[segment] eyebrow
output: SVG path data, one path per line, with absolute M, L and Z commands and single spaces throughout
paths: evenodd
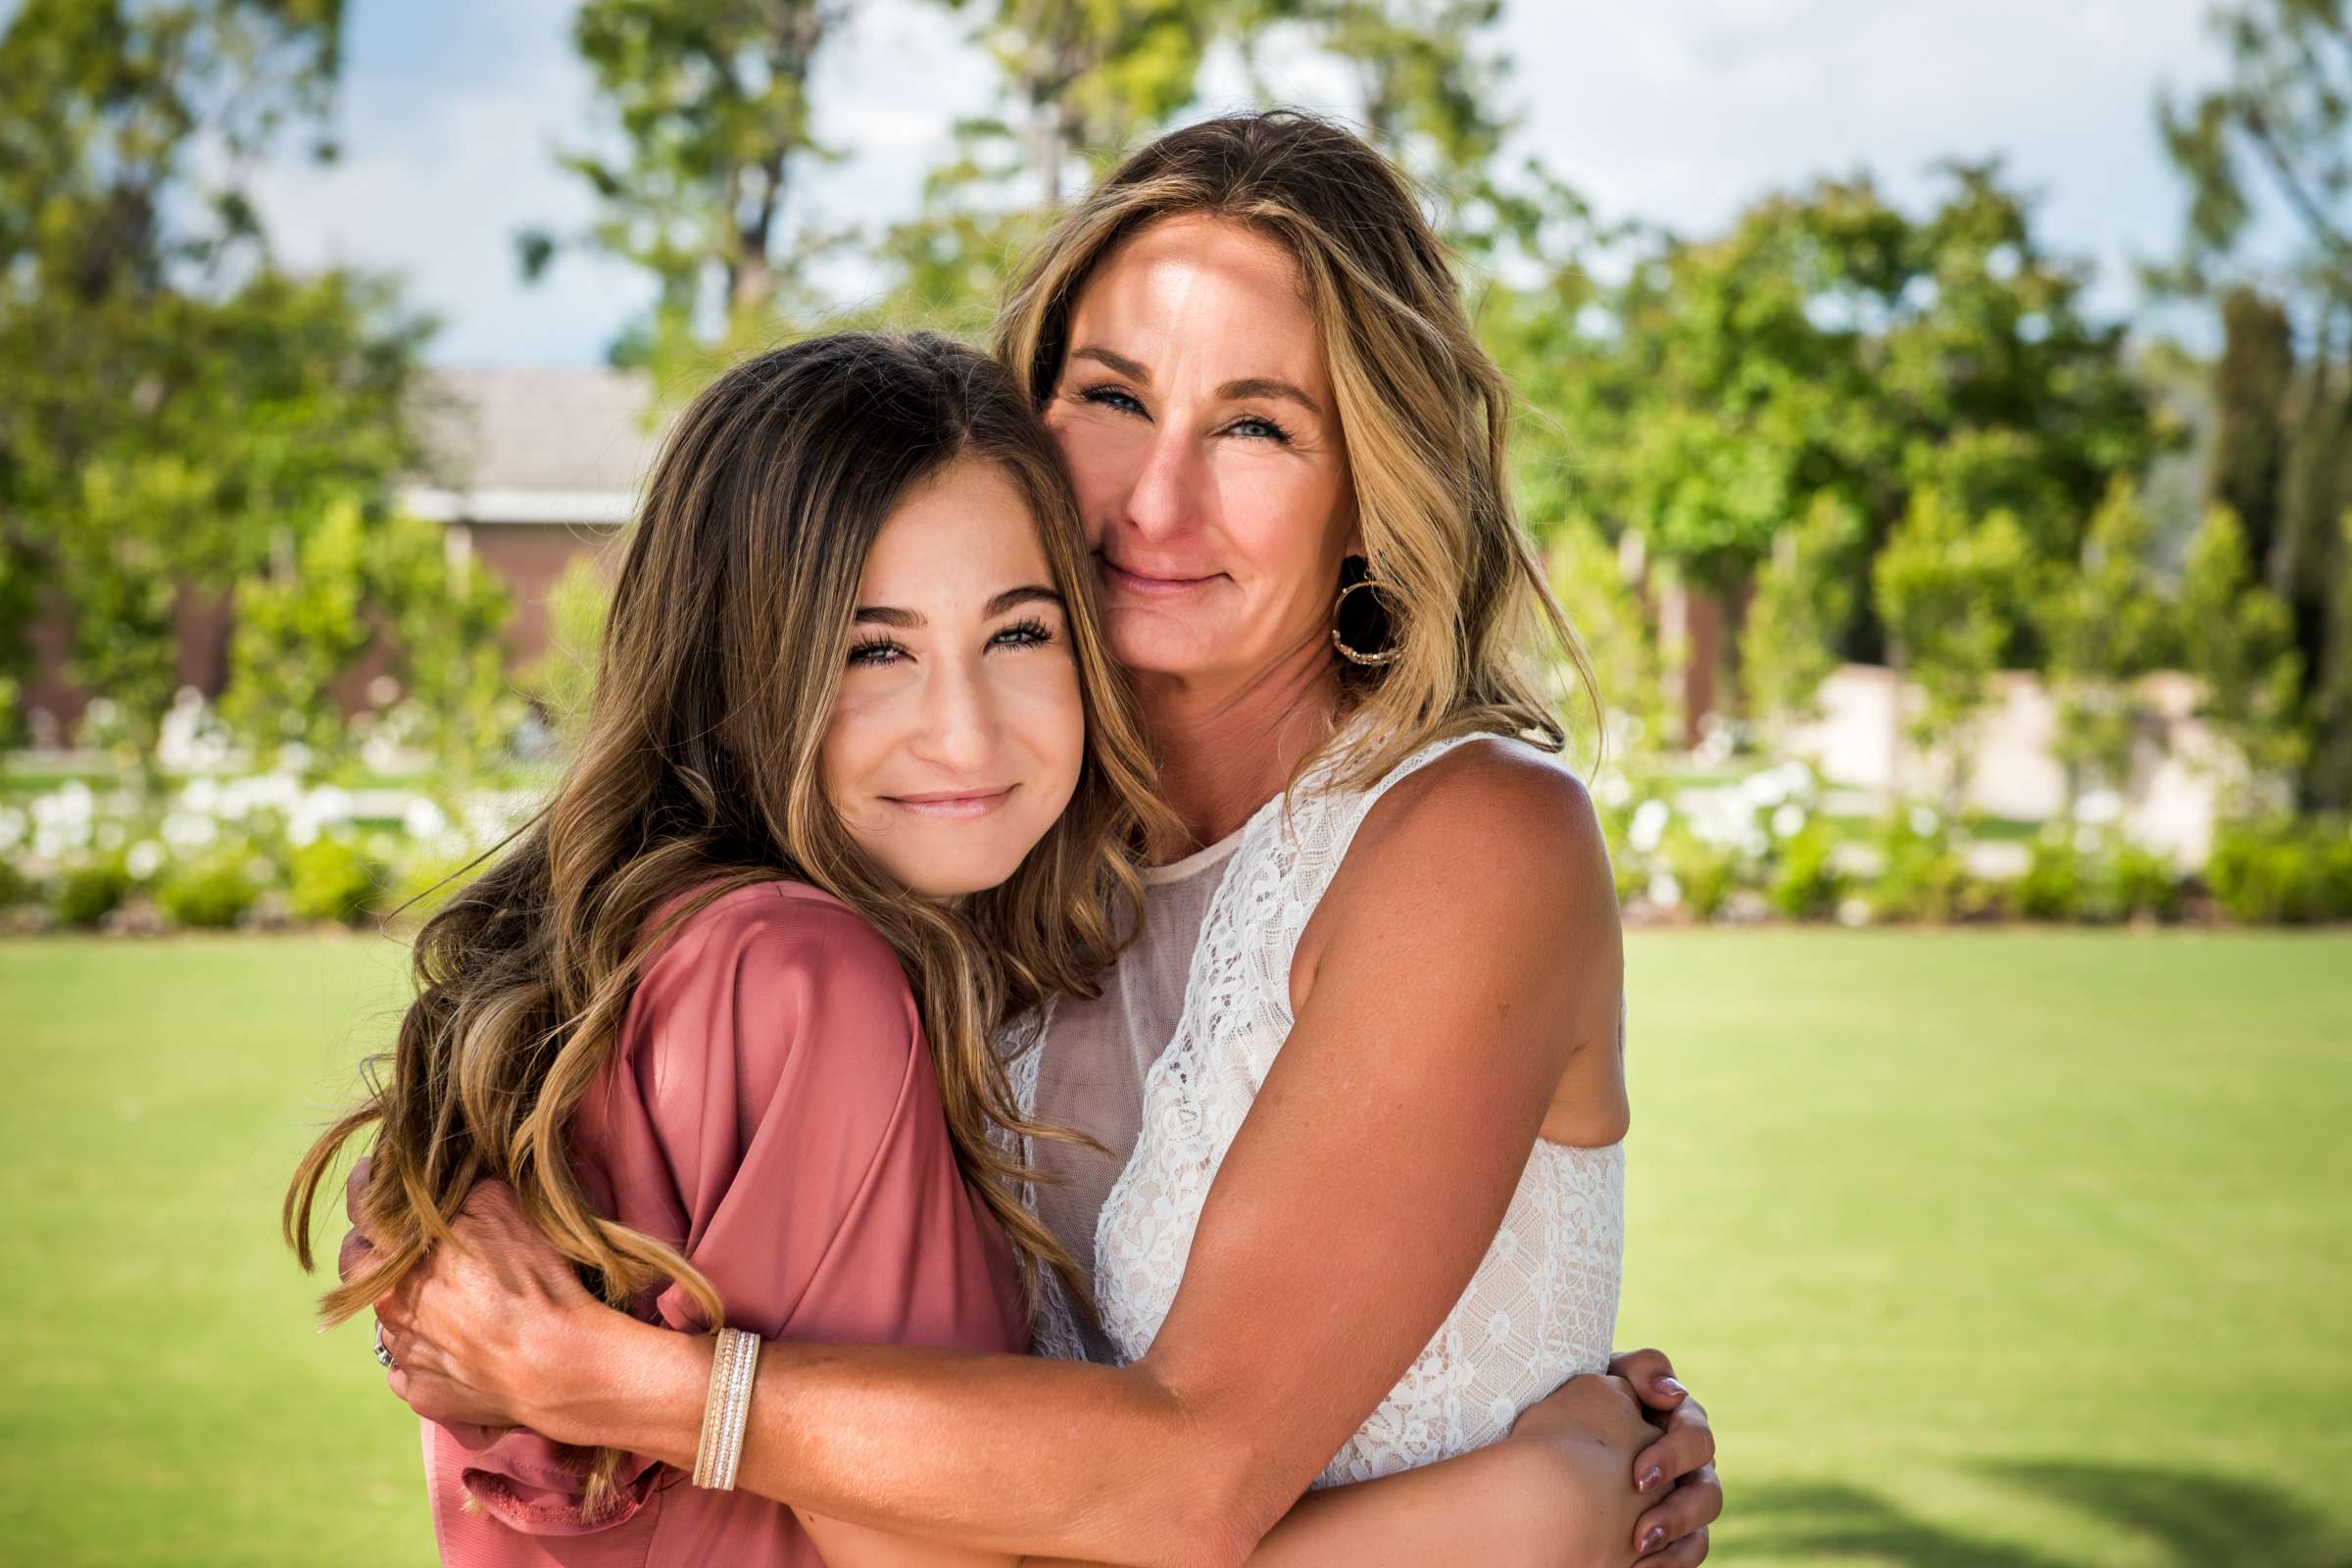
M 1025 604 L 1047 603 L 1063 608 L 1064 602 L 1060 594 L 1047 586 L 1031 584 L 1008 589 L 994 596 L 983 609 L 983 618 L 994 618 Z M 853 624 L 879 624 L 901 629 L 916 629 L 927 625 L 927 617 L 916 612 L 888 606 L 863 606 L 855 610 Z
M 1294 401 L 1319 416 L 1325 413 L 1319 402 L 1294 383 L 1276 377 L 1249 377 L 1226 382 L 1217 389 L 1220 399 L 1233 400 L 1254 397 L 1272 397 Z M 1102 365 L 1116 373 L 1147 386 L 1152 382 L 1148 369 L 1138 362 L 1099 345 L 1089 345 L 1072 351 L 1070 359 L 1092 361 Z

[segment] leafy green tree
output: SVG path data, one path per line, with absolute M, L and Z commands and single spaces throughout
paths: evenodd
M 2352 605 L 2340 592 L 2348 579 L 2340 518 L 2352 505 L 2352 20 L 2342 0 L 2222 0 L 2209 14 L 2209 25 L 2226 58 L 2221 79 L 2188 97 L 2159 96 L 2157 121 L 2166 150 L 2189 190 L 2190 201 L 2179 263 L 2160 280 L 2184 293 L 2224 297 L 2228 337 L 2218 389 L 2227 419 L 2277 375 L 2287 347 L 2271 326 L 2265 364 L 2246 373 L 2246 306 L 2228 309 L 2233 292 L 2258 287 L 2289 327 L 2300 353 L 2272 415 L 2251 442 L 2225 438 L 2213 497 L 2241 511 L 2257 567 L 2288 608 L 2305 669 L 2321 673 L 2352 660 Z M 2310 715 L 2316 730 L 2299 789 L 2307 807 L 2352 803 L 2352 702 L 2316 704 Z M 2267 215 L 2277 215 L 2301 242 L 2282 255 L 2272 248 Z
M 1671 716 L 1663 656 L 1654 618 L 1641 601 L 1617 548 L 1605 541 L 1588 518 L 1572 517 L 1551 532 L 1544 543 L 1549 581 L 1591 660 L 1609 732 L 1606 750 L 1611 760 L 1622 762 L 1627 753 L 1660 746 Z M 1580 717 L 1591 710 L 1586 703 L 1564 699 L 1561 710 Z
M 1838 666 L 1837 640 L 1852 616 L 1860 564 L 1861 521 L 1850 506 L 1832 493 L 1816 494 L 1797 526 L 1781 531 L 1757 578 L 1740 648 L 1743 675 L 1755 717 L 1804 718 L 1814 714 L 1820 685 Z
M 956 127 L 961 163 L 950 166 L 952 177 L 1028 183 L 1031 205 L 1058 208 L 1090 164 L 1121 153 L 1141 132 L 1157 127 L 1194 100 L 1198 74 L 1208 46 L 1237 11 L 1233 0 L 997 0 L 974 34 L 1001 74 L 1002 114 L 966 122 Z M 944 0 L 953 10 L 970 10 L 967 0 Z
M 2352 617 L 2352 511 L 2338 519 L 2336 559 L 2339 574 L 2330 600 L 2337 622 L 2324 648 L 2325 662 L 2314 692 L 2310 726 L 2314 754 L 2309 774 L 2314 794 L 2329 802 L 2352 796 L 2352 626 L 2344 623 Z
M 965 0 L 941 0 L 950 11 L 983 13 L 972 35 L 999 73 L 998 101 L 991 112 L 955 125 L 952 155 L 929 175 L 920 212 L 884 231 L 876 248 L 894 274 L 893 285 L 879 303 L 841 318 L 847 323 L 940 329 L 975 341 L 985 338 L 1005 279 L 1067 200 L 1125 152 L 1194 103 L 1199 71 L 1212 42 L 1253 25 L 1243 0 L 1007 0 L 980 9 Z
M 240 585 L 223 716 L 262 753 L 289 741 L 302 743 L 315 769 L 329 770 L 349 758 L 346 681 L 365 654 L 380 647 L 392 655 L 386 671 L 403 688 L 406 740 L 433 755 L 443 787 L 461 788 L 485 761 L 501 754 L 521 715 L 519 697 L 506 673 L 503 636 L 513 611 L 511 595 L 470 557 L 453 550 L 443 525 L 394 513 L 372 513 L 344 499 L 264 576 Z
M 2220 301 L 2224 347 L 2211 375 L 2217 426 L 2208 482 L 2209 501 L 2230 508 L 2240 519 L 2251 559 L 2265 573 L 2280 531 L 2280 509 L 2294 455 L 2288 412 L 2295 381 L 2293 330 L 2283 307 L 2254 287 L 2241 285 L 2230 288 Z
M 1920 753 L 1941 758 L 1947 808 L 1956 812 L 1964 800 L 1971 770 L 1976 724 L 1992 696 L 1992 676 L 2000 668 L 2021 608 L 2031 597 L 2035 567 L 2028 535 L 2013 514 L 1998 510 L 1975 524 L 1937 491 L 1923 489 L 1913 495 L 1906 516 L 1872 563 L 1873 599 L 1888 636 L 1894 668 L 1919 688 L 1923 700 L 1906 719 L 1907 736 Z
M 2179 631 L 2184 665 L 2204 685 L 2200 715 L 2243 760 L 2256 783 L 2267 777 L 2290 776 L 2302 766 L 2309 742 L 2300 724 L 2303 666 L 2285 603 L 2262 583 L 2249 554 L 2242 524 L 2229 508 L 2217 506 L 2208 511 L 2185 561 L 2178 601 Z M 2237 803 L 2241 809 L 2259 806 L 2259 792 Z
M 435 758 L 438 777 L 445 790 L 463 790 L 484 763 L 500 756 L 523 714 L 523 702 L 507 675 L 505 633 L 513 614 L 512 595 L 471 557 L 454 554 L 440 524 L 396 514 L 370 537 L 366 567 L 369 591 L 399 656 L 394 671 L 422 725 L 415 738 Z
M 2137 734 L 2146 715 L 2135 695 L 2135 681 L 2172 661 L 2176 623 L 2174 607 L 2148 557 L 2153 523 L 2133 481 L 2118 477 L 2090 522 L 2078 569 L 2053 572 L 2035 608 L 2047 653 L 2046 667 L 2058 708 L 2057 757 L 2067 770 L 2070 802 L 2090 776 L 2119 791 L 2130 783 Z
M 1605 528 L 1637 528 L 1704 582 L 1726 590 L 1744 581 L 1816 492 L 1834 492 L 1864 520 L 1866 552 L 1874 553 L 1922 486 L 1943 490 L 1971 515 L 2005 508 L 2044 558 L 2072 558 L 2082 522 L 2115 472 L 2136 469 L 2156 441 L 2145 398 L 2124 359 L 2121 324 L 2093 321 L 2082 307 L 2085 269 L 2046 254 L 2034 236 L 2028 208 L 1991 167 L 1951 166 L 1942 202 L 1919 220 L 1888 205 L 1867 178 L 1828 182 L 1753 205 L 1723 239 L 1643 244 L 1622 285 L 1593 294 L 1583 306 L 1594 324 L 1562 357 L 1552 378 L 1565 398 L 1560 416 L 1585 454 L 1588 490 Z M 1872 654 L 1880 638 L 1868 623 L 1854 628 L 1850 652 Z
M 575 557 L 554 586 L 547 603 L 549 636 L 545 653 L 517 674 L 517 687 L 536 704 L 566 744 L 575 743 L 584 732 L 593 697 L 597 657 L 612 593 L 606 569 L 592 553 Z
M 279 531 L 325 515 L 328 496 L 381 489 L 414 456 L 407 389 L 426 324 L 403 314 L 384 283 L 339 270 L 296 278 L 274 265 L 247 189 L 254 166 L 300 130 L 318 131 L 334 83 L 341 9 L 333 0 L 24 0 L 0 34 L 0 533 L 8 558 L 55 585 L 74 623 L 73 674 L 119 706 L 139 753 L 148 754 L 175 678 L 172 609 L 181 593 L 219 594 L 262 567 Z M 21 658 L 26 600 L 6 603 L 0 642 Z
M 286 555 L 269 573 L 240 583 L 235 593 L 229 675 L 221 703 L 221 715 L 266 760 L 272 749 L 288 741 L 300 743 L 319 764 L 330 766 L 346 753 L 347 729 L 334 686 L 375 639 L 368 612 L 367 527 L 359 503 L 346 499 L 332 504 L 327 516 L 297 543 L 289 539 Z
M 834 156 L 815 138 L 809 78 L 825 43 L 848 14 L 845 0 L 586 0 L 573 19 L 573 41 L 591 73 L 612 149 L 568 151 L 561 161 L 594 192 L 598 213 L 586 233 L 564 239 L 537 229 L 519 236 L 524 274 L 536 277 L 567 243 L 631 262 L 651 274 L 660 288 L 653 320 L 637 323 L 613 348 L 614 359 L 634 364 L 695 342 L 768 331 L 776 316 L 813 303 L 795 283 L 795 269 L 823 242 L 792 226 L 787 209 L 795 178 L 808 164 Z
M 1102 173 L 1114 159 L 1196 105 L 1199 74 L 1210 48 L 1222 40 L 1239 48 L 1261 102 L 1267 97 L 1260 49 L 1318 50 L 1354 70 L 1361 90 L 1354 116 L 1368 136 L 1425 181 L 1438 216 L 1457 245 L 1485 258 L 1509 239 L 1533 235 L 1557 188 L 1533 171 L 1510 191 L 1495 180 L 1494 158 L 1510 122 L 1499 114 L 1503 66 L 1485 33 L 1500 13 L 1500 0 L 1002 0 L 975 32 L 1002 76 L 998 111 L 958 125 L 955 156 L 934 172 L 920 216 L 890 230 L 883 247 L 902 279 L 888 300 L 865 317 L 981 335 L 1003 277 L 1083 178 Z
M 1267 96 L 1259 62 L 1260 41 L 1292 37 L 1309 44 L 1348 67 L 1357 84 L 1355 115 L 1366 136 L 1426 186 L 1446 225 L 1475 246 L 1493 237 L 1495 213 L 1481 207 L 1498 193 L 1496 158 L 1515 121 L 1507 111 L 1508 63 L 1491 34 L 1503 14 L 1502 0 L 1260 0 L 1241 14 L 1240 40 L 1261 98 Z

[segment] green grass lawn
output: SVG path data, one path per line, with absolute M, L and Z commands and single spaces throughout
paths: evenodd
M 2352 935 L 1778 931 L 1636 933 L 1630 951 L 1635 1096 L 1629 1278 L 1619 1341 L 1665 1345 L 1715 1411 L 1731 1506 L 1717 1557 L 1741 1564 L 1929 1564 L 1959 1568 L 2252 1563 L 2297 1568 L 2352 1563 Z M 48 1564 L 428 1563 L 415 1427 L 381 1390 L 363 1328 L 310 1332 L 310 1290 L 274 1239 L 280 1185 L 311 1124 L 349 1089 L 351 1061 L 385 1035 L 403 957 L 387 941 L 282 940 L 0 943 L 0 1173 L 10 1288 L 0 1308 L 0 1557 Z

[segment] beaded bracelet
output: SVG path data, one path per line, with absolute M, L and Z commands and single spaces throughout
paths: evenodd
M 755 1383 L 757 1365 L 762 1342 L 756 1334 L 723 1328 L 717 1332 L 710 1378 L 692 1480 L 697 1487 L 722 1491 L 734 1489 Z

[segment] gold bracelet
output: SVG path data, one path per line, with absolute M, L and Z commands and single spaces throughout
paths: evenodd
M 759 1336 L 740 1330 L 721 1328 L 715 1338 L 713 1360 L 693 1476 L 694 1485 L 710 1490 L 733 1490 L 741 1454 L 761 1344 Z

